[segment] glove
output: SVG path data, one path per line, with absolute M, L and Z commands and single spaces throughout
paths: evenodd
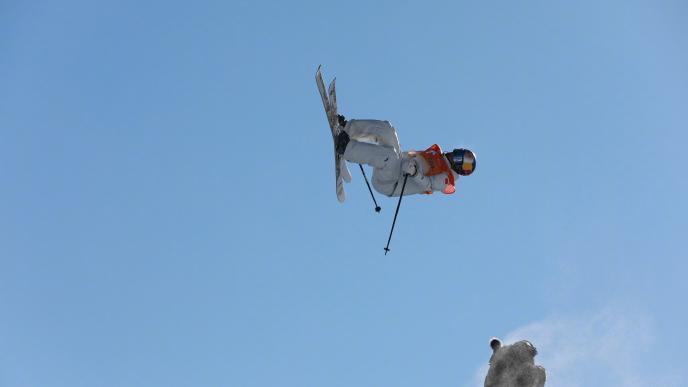
M 411 157 L 403 162 L 402 165 L 402 172 L 411 176 L 415 176 L 417 172 L 417 162 L 414 157 Z

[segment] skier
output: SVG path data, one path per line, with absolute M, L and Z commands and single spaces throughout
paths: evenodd
M 402 152 L 395 129 L 388 121 L 347 119 L 343 115 L 338 115 L 339 126 L 343 128 L 335 138 L 336 152 L 349 162 L 371 165 L 374 169 L 372 183 L 376 191 L 391 197 L 400 195 L 405 176 L 409 176 L 403 190 L 403 196 L 421 193 L 430 194 L 437 190 L 447 194 L 454 194 L 456 180 L 461 176 L 469 176 L 476 169 L 476 156 L 471 150 L 460 148 L 444 154 L 436 143 L 424 151 L 410 151 Z

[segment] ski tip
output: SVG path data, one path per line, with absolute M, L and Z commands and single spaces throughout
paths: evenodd
M 316 72 L 319 73 L 321 72 L 322 65 L 320 63 L 320 66 L 319 64 Z

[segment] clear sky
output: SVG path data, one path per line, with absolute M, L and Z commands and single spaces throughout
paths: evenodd
M 535 360 L 547 368 L 550 386 L 688 386 L 686 366 L 688 185 L 685 169 L 688 164 L 688 5 L 683 1 L 539 1 L 459 2 L 357 1 L 325 2 L 15 1 L 0 2 L 0 387 L 181 386 L 280 387 L 479 386 L 490 354 L 489 338 L 531 339 L 541 352 Z M 479 156 L 476 174 L 459 180 L 456 195 L 415 196 L 404 199 L 389 256 L 382 255 L 396 201 L 377 195 L 384 210 L 376 215 L 359 171 L 354 169 L 346 204 L 336 202 L 331 138 L 313 78 L 320 63 L 328 80 L 337 75 L 340 110 L 350 118 L 389 119 L 397 128 L 403 149 L 470 147 Z

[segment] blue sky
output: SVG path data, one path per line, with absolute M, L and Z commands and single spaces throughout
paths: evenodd
M 480 386 L 491 338 L 531 339 L 539 349 L 537 361 L 548 369 L 548 386 L 682 386 L 688 383 L 685 361 L 686 246 L 688 181 L 685 177 L 688 111 L 688 7 L 682 1 L 544 2 L 194 2 L 6 2 L 0 9 L 0 386 Z M 346 204 L 336 202 L 330 135 L 312 75 L 321 63 L 327 78 L 337 75 L 340 110 L 349 117 L 392 120 L 404 149 L 469 147 L 479 155 L 477 173 L 458 182 L 457 194 L 408 197 L 403 203 L 389 256 L 382 253 L 396 202 L 379 196 L 383 211 L 375 215 L 365 186 L 356 168 Z

